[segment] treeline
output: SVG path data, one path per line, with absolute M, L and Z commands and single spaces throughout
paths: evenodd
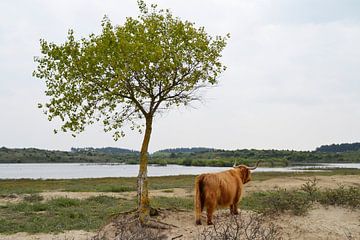
M 195 147 L 191 147 L 193 148 L 173 148 L 161 150 L 155 153 L 192 153 L 209 152 L 217 150 L 213 148 Z
M 128 152 L 113 154 L 108 153 L 99 151 L 84 151 L 86 150 L 78 151 L 60 151 L 44 150 L 32 148 L 16 149 L 11 149 L 3 147 L 0 150 L 0 163 L 125 163 L 134 162 L 134 163 L 138 161 L 138 152 Z
M 149 163 L 161 165 L 172 164 L 177 164 L 189 166 L 233 166 L 234 163 L 239 164 L 253 165 L 256 161 L 261 160 L 263 166 L 268 166 L 272 167 L 314 163 L 343 163 L 360 162 L 360 150 L 354 151 L 334 152 L 312 151 L 269 150 L 244 149 L 240 150 L 224 150 L 208 148 L 179 148 L 175 149 L 169 149 L 161 150 L 149 155 Z M 64 151 L 51 151 L 32 148 L 22 149 L 10 149 L 3 147 L 0 150 L 0 163 L 96 163 L 113 163 L 138 164 L 139 160 L 139 152 L 127 149 L 115 148 L 72 148 L 70 152 Z
M 94 152 L 98 153 L 115 154 L 139 154 L 139 151 L 132 150 L 128 149 L 111 147 L 99 148 L 88 147 L 86 148 L 71 148 L 71 152 L 79 153 Z
M 197 152 L 199 153 L 191 152 L 173 152 L 169 153 L 163 152 L 156 152 L 150 156 L 150 162 L 156 164 L 164 165 L 165 164 L 177 164 L 191 166 L 233 166 L 233 163 L 251 165 L 259 160 L 263 161 L 262 166 L 267 166 L 271 167 L 295 165 L 298 164 L 321 163 L 341 163 L 360 162 L 360 151 L 356 151 L 340 153 L 328 153 L 312 151 L 301 151 L 279 150 L 268 150 L 244 149 L 242 150 L 213 150 L 206 152 Z
M 360 151 L 360 143 L 345 143 L 341 144 L 337 144 L 327 145 L 323 145 L 317 148 L 316 149 L 317 152 L 329 152 L 336 153 L 352 151 Z

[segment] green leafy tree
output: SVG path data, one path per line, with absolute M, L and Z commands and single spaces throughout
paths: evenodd
M 34 58 L 38 65 L 34 73 L 37 78 L 44 79 L 47 87 L 45 92 L 49 99 L 47 103 L 39 105 L 44 111 L 50 121 L 56 117 L 62 120 L 61 130 L 65 132 L 70 131 L 75 135 L 83 131 L 86 126 L 99 121 L 103 124 L 105 132 L 112 132 L 115 141 L 124 136 L 123 128 L 126 123 L 133 129 L 137 129 L 144 134 L 140 154 L 140 164 L 138 178 L 138 209 L 141 223 L 146 223 L 149 218 L 148 180 L 147 176 L 148 148 L 152 129 L 153 119 L 157 113 L 177 106 L 186 105 L 195 100 L 199 100 L 202 88 L 216 84 L 219 74 L 226 68 L 219 60 L 226 43 L 227 37 L 211 37 L 201 28 L 196 28 L 193 23 L 175 18 L 169 10 L 159 10 L 155 4 L 149 9 L 142 0 L 138 0 L 140 15 L 136 18 L 128 17 L 123 25 L 114 26 L 106 16 L 102 22 L 102 31 L 99 35 L 91 34 L 87 37 L 79 40 L 75 39 L 73 30 L 69 30 L 66 42 L 60 45 L 40 39 L 41 51 L 42 55 Z

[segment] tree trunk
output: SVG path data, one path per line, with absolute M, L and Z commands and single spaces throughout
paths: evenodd
M 147 175 L 148 153 L 148 149 L 152 128 L 152 116 L 146 118 L 146 127 L 143 141 L 140 154 L 140 161 L 139 172 L 137 180 L 137 195 L 138 205 L 139 219 L 141 224 L 146 224 L 150 217 L 150 205 L 148 193 L 148 179 Z

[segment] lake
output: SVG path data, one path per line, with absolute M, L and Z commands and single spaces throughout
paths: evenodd
M 19 179 L 23 178 L 36 179 L 65 179 L 88 178 L 119 177 L 136 177 L 139 169 L 139 165 L 113 164 L 93 164 L 71 163 L 60 163 L 23 164 L 0 164 L 0 179 Z M 190 175 L 196 175 L 202 173 L 216 172 L 225 170 L 230 168 L 222 167 L 200 167 L 192 166 L 170 165 L 165 166 L 148 166 L 148 176 Z M 326 168 L 355 168 L 360 169 L 360 163 L 351 163 L 347 164 L 324 164 L 292 167 L 274 168 L 265 168 L 259 167 L 254 171 L 259 172 L 288 172 L 311 171 L 315 171 L 326 170 Z M 307 168 L 319 167 L 319 170 L 307 169 Z

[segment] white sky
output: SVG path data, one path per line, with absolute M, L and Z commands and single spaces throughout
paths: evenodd
M 169 8 L 175 16 L 194 22 L 198 27 L 203 26 L 210 35 L 223 35 L 230 33 L 231 37 L 221 59 L 228 68 L 220 78 L 218 86 L 207 90 L 204 94 L 206 101 L 191 108 L 174 109 L 156 118 L 150 145 L 150 152 L 166 148 L 203 146 L 226 149 L 241 149 L 245 148 L 311 150 L 323 144 L 360 141 L 360 1 L 356 0 L 197 0 L 190 1 L 169 0 L 152 0 L 147 4 L 156 3 L 162 8 Z M 122 24 L 127 16 L 137 17 L 138 13 L 136 0 L 61 0 L 0 0 L 0 146 L 15 148 L 33 147 L 47 149 L 68 150 L 72 147 L 101 147 L 112 146 L 139 150 L 143 136 L 135 132 L 127 131 L 126 137 L 114 143 L 111 134 L 104 133 L 100 124 L 89 127 L 84 133 L 75 138 L 65 133 L 54 135 L 52 130 L 59 126 L 60 122 L 48 122 L 46 117 L 37 107 L 37 103 L 45 100 L 45 83 L 31 76 L 36 66 L 32 58 L 40 54 L 39 38 L 58 43 L 64 42 L 69 27 L 74 29 L 77 36 L 84 37 L 91 33 L 99 33 L 100 21 L 106 13 L 114 24 Z

